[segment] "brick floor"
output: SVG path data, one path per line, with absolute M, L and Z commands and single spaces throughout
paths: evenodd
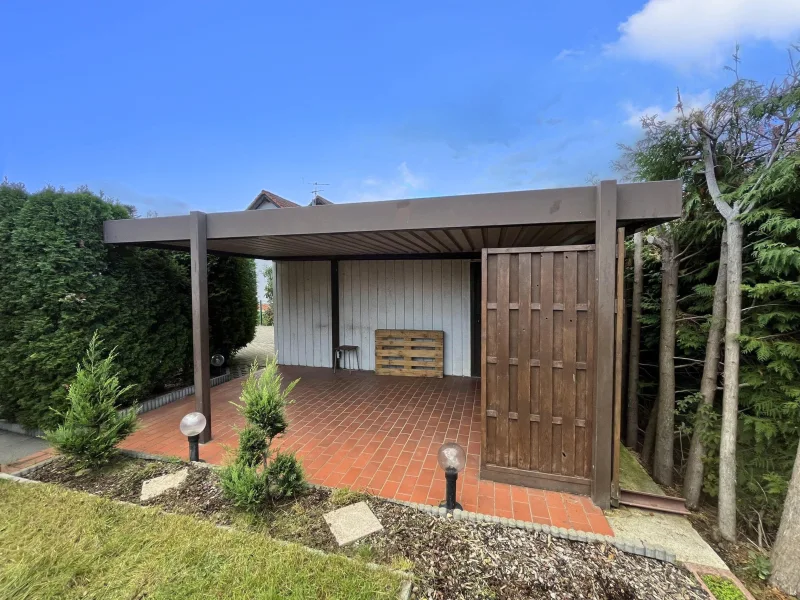
M 15 473 L 30 466 L 32 466 L 47 459 L 54 455 L 54 451 L 49 448 L 45 449 L 27 456 L 11 463 L 5 464 L 0 464 L 0 472 L 5 473 Z
M 589 498 L 479 480 L 480 442 L 480 395 L 478 379 L 453 377 L 439 379 L 379 377 L 369 373 L 340 372 L 335 375 L 328 369 L 281 367 L 284 379 L 302 378 L 292 394 L 293 403 L 288 407 L 289 429 L 278 445 L 298 452 L 310 481 L 332 487 L 346 486 L 367 490 L 382 497 L 436 505 L 444 498 L 444 476 L 437 463 L 437 450 L 444 441 L 457 441 L 467 451 L 467 467 L 458 479 L 458 498 L 465 510 L 609 535 L 614 535 L 601 510 Z M 192 396 L 142 415 L 140 429 L 123 443 L 123 447 L 161 455 L 184 456 L 188 454 L 187 442 L 177 429 L 182 416 L 193 410 L 194 400 Z M 237 431 L 244 423 L 235 406 L 243 380 L 238 379 L 212 389 L 212 442 L 201 447 L 201 459 L 220 465 L 237 444 Z

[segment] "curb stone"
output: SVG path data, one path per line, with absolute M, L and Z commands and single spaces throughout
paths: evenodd
M 439 507 L 385 498 L 380 498 L 381 500 L 414 509 L 434 516 L 450 516 L 455 519 L 475 523 L 499 524 L 507 527 L 531 531 L 556 538 L 579 543 L 603 543 L 614 547 L 619 551 L 671 564 L 677 564 L 676 555 L 660 546 L 652 546 L 615 537 L 570 529 L 558 528 L 549 525 L 499 517 L 470 511 L 456 510 L 450 515 L 444 510 L 444 515 L 440 513 Z M 331 489 L 324 486 L 314 486 L 323 489 Z
M 15 475 L 4 473 L 0 473 L 0 479 L 3 479 L 16 482 L 16 483 L 27 484 L 40 484 L 41 482 L 35 480 L 29 479 Z

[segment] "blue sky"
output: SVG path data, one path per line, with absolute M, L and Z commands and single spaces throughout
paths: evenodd
M 722 67 L 737 41 L 741 42 L 742 75 L 763 80 L 780 77 L 786 68 L 786 46 L 800 37 L 800 0 L 631 0 L 609 3 L 581 0 L 569 2 L 231 2 L 44 2 L 7 0 L 0 4 L 0 62 L 5 86 L 0 98 L 0 175 L 35 190 L 49 184 L 70 189 L 81 184 L 158 215 L 243 209 L 263 187 L 302 204 L 310 201 L 314 181 L 329 183 L 322 194 L 336 202 L 344 202 L 585 184 L 590 176 L 616 177 L 611 166 L 619 143 L 636 140 L 638 115 L 650 111 L 669 116 L 678 85 L 689 103 L 701 103 L 731 79 Z

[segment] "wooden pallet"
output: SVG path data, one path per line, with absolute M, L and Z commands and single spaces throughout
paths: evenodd
M 379 375 L 388 375 L 422 377 L 443 377 L 443 344 L 444 332 L 427 330 L 396 330 L 380 329 L 375 331 L 375 372 Z

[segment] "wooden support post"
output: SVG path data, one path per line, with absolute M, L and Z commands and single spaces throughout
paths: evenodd
M 614 383 L 614 336 L 615 254 L 617 221 L 617 181 L 607 180 L 599 183 L 596 192 L 596 221 L 595 226 L 596 248 L 596 288 L 594 354 L 596 362 L 594 388 L 595 418 L 593 447 L 592 498 L 595 504 L 605 509 L 610 507 L 612 478 L 613 405 Z
M 340 318 L 339 295 L 339 261 L 334 259 L 330 261 L 330 275 L 331 331 L 332 349 L 331 347 L 332 359 L 331 366 L 336 368 L 336 353 L 335 349 L 340 345 Z
M 196 411 L 203 413 L 206 418 L 207 424 L 199 439 L 201 444 L 211 441 L 210 359 L 210 350 L 208 306 L 207 271 L 207 238 L 206 213 L 193 210 L 190 214 L 191 289 L 192 295 L 192 318 L 195 396 L 196 400 Z
M 618 228 L 616 246 L 617 250 L 616 267 L 616 311 L 614 348 L 614 392 L 612 480 L 611 503 L 615 506 L 619 505 L 620 491 L 619 479 L 620 473 L 621 414 L 622 410 L 623 364 L 623 336 L 625 317 L 624 284 L 625 238 L 625 228 Z

